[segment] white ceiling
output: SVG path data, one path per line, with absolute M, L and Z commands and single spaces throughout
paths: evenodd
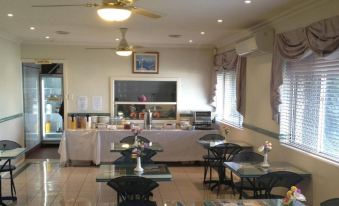
M 6 33 L 19 39 L 24 43 L 43 43 L 88 45 L 115 46 L 119 43 L 114 40 L 120 36 L 119 27 L 128 27 L 127 39 L 131 45 L 154 46 L 189 46 L 188 40 L 192 39 L 195 46 L 210 46 L 223 39 L 238 32 L 255 25 L 285 10 L 294 6 L 298 3 L 307 1 L 309 0 L 252 0 L 252 4 L 245 4 L 243 0 L 137 0 L 136 6 L 155 11 L 163 17 L 159 19 L 153 19 L 134 14 L 127 20 L 123 22 L 105 22 L 98 17 L 95 8 L 78 7 L 36 8 L 31 7 L 31 5 L 38 4 L 72 4 L 94 2 L 100 3 L 100 0 L 87 1 L 85 0 L 0 0 L 0 33 Z M 55 31 L 69 31 L 70 35 L 64 35 L 56 34 Z M 175 39 L 167 36 L 170 34 L 179 34 L 184 36 Z M 13 13 L 14 17 L 11 18 L 7 17 L 7 13 Z M 223 23 L 218 24 L 216 19 L 223 19 Z M 30 25 L 37 28 L 33 31 L 29 30 Z M 43 38 L 47 35 L 51 36 L 50 40 Z M 205 35 L 200 35 L 200 31 L 206 31 Z

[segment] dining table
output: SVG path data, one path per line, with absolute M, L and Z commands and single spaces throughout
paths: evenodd
M 0 161 L 4 161 L 2 165 L 1 164 L 1 169 L 7 166 L 10 166 L 11 164 L 11 160 L 17 159 L 18 158 L 25 154 L 26 150 L 26 148 L 16 148 L 14 149 L 4 150 L 0 150 Z M 2 190 L 2 176 L 0 173 L 0 205 L 6 205 L 2 202 L 5 200 L 17 201 L 17 197 L 15 196 L 1 196 L 3 195 Z
M 218 200 L 208 200 L 204 202 L 204 206 L 282 206 L 282 199 L 247 199 L 243 200 L 225 199 L 220 199 Z M 293 202 L 293 206 L 305 206 L 302 202 L 298 201 Z
M 310 177 L 311 175 L 309 172 L 302 170 L 291 164 L 286 162 L 270 162 L 270 167 L 263 167 L 261 166 L 262 162 L 224 162 L 225 167 L 230 169 L 233 174 L 237 175 L 240 179 L 240 184 L 239 199 L 241 199 L 243 195 L 243 183 L 246 178 L 255 188 L 255 180 L 259 177 L 263 175 L 271 172 L 282 171 L 286 171 L 293 172 L 300 175 L 305 179 Z
M 243 150 L 251 150 L 253 149 L 253 145 L 249 144 L 245 142 L 240 141 L 232 139 L 228 140 L 215 140 L 211 141 L 207 140 L 197 140 L 197 143 L 201 145 L 206 149 L 208 149 L 212 147 L 218 147 L 218 145 L 221 145 L 225 143 L 230 143 L 239 145 Z
M 163 201 L 163 205 L 170 206 L 283 206 L 282 203 L 282 199 L 244 199 L 240 200 L 232 199 L 216 199 L 214 200 L 208 200 L 202 201 L 204 200 L 194 201 L 191 200 L 187 201 L 183 200 L 185 201 L 179 200 L 181 201 L 175 200 L 165 200 Z M 303 202 L 297 201 L 295 201 L 293 205 L 294 206 L 306 206 Z
M 166 164 L 145 164 L 142 166 L 144 170 L 143 172 L 137 172 L 133 170 L 137 166 L 134 164 L 128 164 L 122 165 L 108 164 L 106 165 L 101 165 L 98 173 L 96 177 L 96 182 L 107 182 L 111 180 L 112 179 L 123 176 L 139 176 L 151 179 L 155 181 L 170 181 L 172 180 L 172 176 Z
M 121 152 L 127 149 L 131 148 L 135 148 L 136 146 L 132 144 L 124 143 L 120 143 L 113 142 L 115 143 L 111 143 L 111 146 L 110 151 L 113 152 Z M 150 142 L 152 143 L 147 143 L 145 144 L 145 148 L 147 148 L 157 152 L 163 152 L 164 150 L 162 146 L 159 143 L 155 142 Z

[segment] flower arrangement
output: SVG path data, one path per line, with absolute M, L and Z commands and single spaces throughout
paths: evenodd
M 130 130 L 133 132 L 134 136 L 138 136 L 143 130 L 141 128 L 137 128 L 135 127 Z
M 143 155 L 143 151 L 145 147 L 145 144 L 141 142 L 138 142 L 138 144 L 132 151 L 132 158 L 142 157 L 141 156 Z
M 260 165 L 265 168 L 271 167 L 270 166 L 270 165 L 268 161 L 268 154 L 272 149 L 272 143 L 266 140 L 264 144 L 259 147 L 258 150 L 259 152 L 263 152 L 264 154 L 264 160 L 262 164 Z
M 261 152 L 267 153 L 271 151 L 272 149 L 272 143 L 266 140 L 265 143 L 258 148 L 258 151 Z
M 293 206 L 293 201 L 296 200 L 302 201 L 306 201 L 306 200 L 305 196 L 300 192 L 302 191 L 295 186 L 292 186 L 288 192 L 287 192 L 286 196 L 283 200 L 283 202 L 282 202 L 284 206 Z
M 225 135 L 225 139 L 228 137 L 231 132 L 231 131 L 230 127 L 225 126 L 223 127 Z

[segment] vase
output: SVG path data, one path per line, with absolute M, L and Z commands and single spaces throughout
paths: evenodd
M 139 172 L 143 172 L 144 169 L 142 168 L 141 163 L 141 157 L 137 157 L 137 164 L 134 170 L 134 171 Z
M 138 137 L 139 136 L 135 135 L 133 146 L 136 147 L 138 146 Z
M 224 139 L 224 143 L 227 143 L 228 141 L 228 134 L 225 134 Z
M 262 164 L 261 165 L 261 166 L 266 168 L 270 167 L 270 165 L 268 161 L 268 152 L 264 152 L 264 160 Z

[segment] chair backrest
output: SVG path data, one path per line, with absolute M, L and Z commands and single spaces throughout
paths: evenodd
M 235 155 L 234 156 L 232 159 L 233 162 L 262 162 L 264 159 L 265 158 L 261 155 L 255 152 L 251 151 L 243 151 Z
M 264 198 L 272 198 L 271 193 L 272 189 L 278 187 L 288 188 L 288 189 L 292 186 L 296 185 L 300 182 L 301 182 L 303 178 L 298 174 L 292 172 L 286 171 L 278 171 L 269 173 L 263 175 L 258 178 L 258 183 L 259 187 L 263 189 L 265 192 Z
M 126 137 L 121 140 L 120 139 L 120 143 L 122 143 L 133 144 L 135 140 L 135 136 L 128 136 Z M 148 143 L 151 141 L 146 138 L 141 136 L 138 136 L 138 140 L 144 142 L 144 143 Z
M 238 154 L 242 149 L 242 147 L 236 144 L 230 143 L 223 143 L 225 144 L 220 144 L 216 146 L 212 147 L 209 148 L 211 154 L 219 160 L 219 163 L 223 164 L 223 162 L 227 161 L 231 161 L 234 155 Z
M 133 148 L 129 148 L 121 152 L 122 156 L 117 159 L 112 163 L 117 164 L 122 164 L 135 163 L 136 161 L 136 159 L 134 158 L 132 158 L 132 154 Z M 141 161 L 142 164 L 152 164 L 154 163 L 152 159 L 151 158 L 158 153 L 153 150 L 148 148 L 144 148 L 142 152 Z
M 334 198 L 327 200 L 321 203 L 320 206 L 339 206 L 339 198 Z
M 123 176 L 110 180 L 107 184 L 107 185 L 114 189 L 117 193 L 118 197 L 118 204 L 120 201 L 133 200 L 149 200 L 150 194 L 151 196 L 151 191 L 159 186 L 160 185 L 156 182 L 150 179 L 138 176 Z
M 205 135 L 203 137 L 199 138 L 199 140 L 212 141 L 225 140 L 225 137 L 222 136 L 218 134 L 209 134 Z
M 21 148 L 21 145 L 13 141 L 7 140 L 1 140 L 0 143 L 0 150 L 8 150 L 12 149 Z

